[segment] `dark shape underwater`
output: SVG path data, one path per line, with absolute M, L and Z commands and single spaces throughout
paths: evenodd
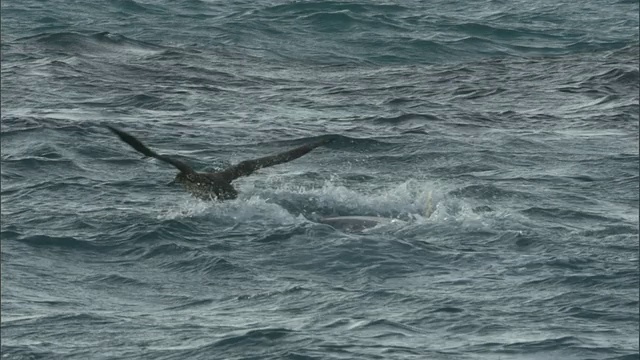
M 196 197 L 205 200 L 222 200 L 235 199 L 238 193 L 230 182 L 240 177 L 249 175 L 259 169 L 285 163 L 301 157 L 317 147 L 331 142 L 334 138 L 328 138 L 309 144 L 304 145 L 282 153 L 253 160 L 243 161 L 220 172 L 204 173 L 194 171 L 191 167 L 180 161 L 167 156 L 159 154 L 150 149 L 130 134 L 112 127 L 106 126 L 122 140 L 139 152 L 147 156 L 152 157 L 172 165 L 180 171 L 176 176 L 174 181 L 183 184 L 186 190 Z

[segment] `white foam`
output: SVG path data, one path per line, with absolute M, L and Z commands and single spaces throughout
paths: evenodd
M 213 201 L 204 201 L 193 198 L 187 199 L 179 203 L 175 207 L 170 208 L 158 215 L 158 219 L 162 220 L 183 218 L 202 217 L 214 218 L 218 221 L 228 223 L 238 223 L 252 221 L 261 221 L 275 222 L 281 224 L 287 224 L 296 223 L 299 219 L 282 207 L 259 196 L 253 196 L 251 197 L 221 202 Z
M 411 179 L 400 184 L 372 189 L 355 189 L 342 185 L 340 181 L 334 178 L 324 181 L 321 186 L 306 186 L 283 181 L 281 177 L 272 177 L 268 179 L 269 184 L 263 184 L 259 187 L 263 189 L 269 188 L 269 197 L 276 199 L 292 199 L 301 201 L 306 200 L 319 208 L 339 210 L 342 214 L 355 215 L 387 216 L 394 213 L 394 217 L 410 217 L 414 215 L 428 218 L 433 211 L 433 204 L 439 200 L 433 198 L 435 185 L 425 181 L 420 181 Z M 255 192 L 263 196 L 266 190 L 258 190 L 254 187 L 242 188 L 242 191 Z
M 462 199 L 452 196 L 446 196 L 440 185 L 432 182 L 411 179 L 399 184 L 386 186 L 377 186 L 373 189 L 355 189 L 346 186 L 338 179 L 328 179 L 320 185 L 294 183 L 284 176 L 270 176 L 253 182 L 245 181 L 238 186 L 240 195 L 238 199 L 221 202 L 197 200 L 186 194 L 180 202 L 166 203 L 168 207 L 157 216 L 160 220 L 199 217 L 213 218 L 217 222 L 232 224 L 251 222 L 256 223 L 290 225 L 312 220 L 316 217 L 335 216 L 376 216 L 403 220 L 403 222 L 394 223 L 394 227 L 406 224 L 410 225 L 450 222 L 456 222 L 462 225 L 485 227 L 490 226 L 491 218 L 497 214 L 489 215 L 473 212 L 473 206 Z M 299 211 L 287 210 L 287 204 L 292 204 Z M 303 212 L 304 216 L 297 213 Z

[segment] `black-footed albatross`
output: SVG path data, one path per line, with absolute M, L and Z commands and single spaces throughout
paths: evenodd
M 331 142 L 334 138 L 328 138 L 309 144 L 304 145 L 282 153 L 253 160 L 246 160 L 219 172 L 203 173 L 194 171 L 191 167 L 180 161 L 167 156 L 159 154 L 150 149 L 132 135 L 110 126 L 106 126 L 123 141 L 145 156 L 152 157 L 172 165 L 180 171 L 176 176 L 174 182 L 182 183 L 186 190 L 196 197 L 205 200 L 222 200 L 233 199 L 237 198 L 237 192 L 230 182 L 242 176 L 247 176 L 259 169 L 276 165 L 291 161 L 305 155 L 315 148 Z

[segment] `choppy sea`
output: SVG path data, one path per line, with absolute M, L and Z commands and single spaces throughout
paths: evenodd
M 120 0 L 98 1 L 26 0 L 1 3 L 1 358 L 6 359 L 639 359 L 639 71 L 638 0 L 574 1 L 298 1 Z M 265 169 L 235 182 L 240 198 L 223 202 L 203 202 L 168 184 L 177 172 L 170 165 L 141 156 L 103 127 L 113 125 L 135 135 L 156 151 L 174 156 L 203 171 L 215 171 L 238 162 L 284 151 L 330 134 L 338 140 L 291 162 Z M 373 216 L 399 220 L 362 229 L 320 223 L 322 217 Z

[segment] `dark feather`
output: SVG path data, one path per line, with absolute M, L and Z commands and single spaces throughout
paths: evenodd
M 152 157 L 172 165 L 184 173 L 194 173 L 191 167 L 182 162 L 178 160 L 173 159 L 167 156 L 161 155 L 157 153 L 150 149 L 137 139 L 133 136 L 125 132 L 115 128 L 107 125 L 106 127 L 116 134 L 123 141 L 132 147 L 137 151 L 145 155 L 145 156 Z
M 238 164 L 227 169 L 221 173 L 224 179 L 228 181 L 231 181 L 239 177 L 249 175 L 259 169 L 276 165 L 291 161 L 300 157 L 308 153 L 315 148 L 333 141 L 331 137 L 311 144 L 307 144 L 291 150 L 282 153 L 253 160 L 249 160 L 243 161 Z

